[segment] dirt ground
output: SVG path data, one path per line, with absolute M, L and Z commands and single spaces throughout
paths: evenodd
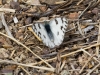
M 99 37 L 100 31 L 100 4 L 100 0 L 0 0 L 0 75 L 100 75 L 100 35 Z M 48 25 L 47 27 L 45 26 Z

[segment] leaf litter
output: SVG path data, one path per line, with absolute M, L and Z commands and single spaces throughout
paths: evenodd
M 100 18 L 99 14 L 100 10 L 100 0 L 95 0 L 97 1 L 91 0 L 41 0 L 0 0 L 0 6 L 1 4 L 0 13 L 0 74 L 8 75 L 21 75 L 19 74 L 28 75 L 99 75 L 100 73 L 100 50 L 100 41 L 100 35 L 99 37 L 100 31 Z M 68 29 L 67 27 L 66 32 L 63 43 L 62 43 L 59 47 L 51 49 L 47 47 L 43 44 L 39 38 L 37 39 L 33 32 L 31 27 L 34 22 L 41 21 L 41 18 L 44 19 L 44 17 L 49 18 L 55 18 L 53 17 L 57 15 L 58 16 L 65 16 L 68 21 Z

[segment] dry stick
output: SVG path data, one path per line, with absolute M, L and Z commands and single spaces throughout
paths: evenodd
M 78 29 L 80 33 L 83 37 L 84 38 L 85 38 L 84 33 L 81 28 L 79 24 L 79 20 L 77 23 Z
M 64 57 L 74 54 L 78 52 L 81 52 L 83 50 L 78 50 L 73 52 L 60 56 L 62 57 L 60 58 Z M 45 61 L 47 62 L 57 59 L 57 57 L 54 57 L 54 58 L 46 60 Z M 37 63 L 33 63 L 30 65 L 36 65 L 40 63 L 43 63 L 43 61 L 41 61 Z
M 29 31 L 31 31 L 37 39 L 41 42 L 42 42 L 41 38 L 39 37 L 38 36 L 33 30 L 31 27 L 28 27 Z
M 31 75 L 26 69 L 21 66 L 18 67 L 21 67 L 22 70 L 26 72 L 27 75 Z
M 100 32 L 100 19 L 99 21 L 98 24 L 99 22 L 99 27 L 98 38 L 97 43 L 100 43 L 100 34 L 99 36 Z M 99 55 L 99 48 L 100 50 L 99 46 L 96 46 L 96 53 L 98 57 Z
M 92 56 L 86 51 L 85 50 L 92 48 L 90 47 L 94 47 L 100 45 L 100 43 L 96 44 L 98 43 L 95 44 L 85 48 L 82 49 L 84 50 L 80 50 L 80 49 L 76 51 L 66 54 L 61 56 L 61 58 L 74 54 L 78 52 L 81 52 L 82 51 L 86 53 L 90 56 Z M 54 58 L 46 60 L 45 61 L 47 62 L 57 59 L 55 56 Z M 36 65 L 40 63 L 43 63 L 43 61 L 41 61 L 37 63 L 33 63 L 32 65 Z M 99 62 L 94 56 L 93 59 L 97 61 L 98 62 Z
M 66 63 L 66 61 L 65 59 L 62 63 L 61 67 L 61 71 L 62 70 Z
M 16 50 L 13 50 L 11 54 L 10 53 L 10 57 L 11 59 L 14 54 Z
M 91 57 L 92 55 L 88 53 L 85 49 L 81 49 L 82 51 Z M 93 59 L 99 63 L 100 61 L 95 58 L 97 57 L 93 57 Z
M 7 60 L 4 60 L 0 59 L 0 63 L 5 63 L 14 64 L 26 67 L 30 67 L 40 69 L 50 71 L 54 72 L 55 69 L 53 68 L 42 67 L 34 66 L 28 64 L 24 64 L 11 61 Z
M 82 68 L 79 72 L 79 74 L 81 74 L 85 67 L 88 63 L 95 55 L 94 55 L 90 57 L 86 62 Z
M 12 35 L 10 30 L 9 29 L 7 25 L 4 17 L 4 13 L 1 13 L 0 16 L 1 16 L 2 22 L 8 35 L 13 38 L 13 35 Z
M 87 47 L 83 48 L 84 50 L 89 49 L 93 47 L 98 46 L 100 45 L 100 43 L 96 43 L 96 44 L 91 45 Z
M 15 12 L 15 9 L 4 8 L 0 8 L 0 12 Z
M 96 68 L 100 66 L 100 63 L 98 64 L 90 71 L 89 71 L 87 75 L 90 75 Z
M 77 23 L 78 29 L 81 35 L 84 37 L 84 34 L 79 24 L 79 20 L 78 21 Z M 88 7 L 79 15 L 78 19 L 79 19 L 80 19 L 82 15 L 86 12 L 86 10 L 90 7 L 91 3 L 89 3 Z
M 89 74 L 94 70 L 99 66 L 100 66 L 100 61 L 98 61 L 94 56 L 93 59 L 97 61 L 99 64 L 92 69 L 87 75 L 91 75 Z M 81 50 L 90 56 L 91 56 L 88 52 L 83 49 L 81 49 Z
M 84 8 L 84 11 L 79 15 L 78 19 L 80 19 L 84 13 L 85 13 L 92 3 L 90 2 L 88 6 L 87 6 L 85 10 Z
M 19 67 L 25 72 L 26 72 L 27 75 L 30 75 L 28 71 L 23 68 L 22 66 L 17 66 Z M 11 58 L 14 62 L 13 63 L 15 62 L 15 58 L 14 60 L 11 56 Z M 11 62 L 12 62 L 12 61 L 11 60 Z
M 32 26 L 34 24 L 29 24 L 24 26 L 18 27 L 20 28 L 29 27 L 27 26 Z
M 81 4 L 84 0 L 80 0 L 77 4 L 77 5 Z
M 54 69 L 53 67 L 40 57 L 33 52 L 33 51 L 23 44 L 15 39 L 15 38 L 10 37 L 5 34 L 4 35 L 1 31 L 0 34 L 14 41 L 18 44 L 19 44 L 25 48 L 30 52 L 41 60 L 45 63 L 50 67 Z

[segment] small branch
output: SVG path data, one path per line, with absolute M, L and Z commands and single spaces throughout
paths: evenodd
M 12 35 L 10 30 L 9 29 L 8 25 L 7 25 L 4 17 L 4 13 L 2 13 L 0 14 L 2 21 L 2 22 L 8 35 L 13 38 L 13 35 Z
M 91 70 L 89 72 L 87 75 L 91 75 L 92 72 L 98 67 L 100 67 L 100 63 L 98 64 Z
M 0 8 L 0 12 L 15 12 L 15 9 L 4 8 Z
M 95 55 L 94 55 L 90 57 L 86 62 L 82 68 L 79 72 L 81 74 L 85 67 L 85 65 L 86 67 L 89 62 Z
M 77 23 L 78 29 L 80 33 L 83 37 L 84 38 L 85 38 L 84 33 L 81 28 L 81 27 L 78 20 Z
M 40 57 L 37 55 L 31 50 L 26 46 L 20 42 L 18 41 L 14 38 L 10 37 L 5 34 L 4 35 L 1 31 L 0 34 L 14 41 L 18 44 L 24 47 L 25 48 L 34 55 L 45 63 L 50 67 L 54 69 L 53 67 Z
M 91 5 L 91 1 L 89 4 L 79 16 L 78 18 L 80 19 L 84 13 L 88 10 Z
M 55 69 L 54 68 L 50 68 L 44 67 L 33 66 L 29 64 L 24 64 L 11 61 L 7 60 L 4 60 L 0 59 L 0 63 L 4 63 L 11 64 L 15 64 L 21 66 L 27 67 L 31 67 L 44 70 L 50 71 L 54 72 Z
M 99 36 L 100 32 L 100 19 L 99 22 L 99 27 L 98 36 L 97 43 L 100 43 L 100 34 Z M 96 46 L 96 52 L 97 56 L 99 56 L 99 52 L 100 48 L 99 46 Z

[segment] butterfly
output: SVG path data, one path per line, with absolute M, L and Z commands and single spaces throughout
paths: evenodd
M 65 17 L 57 17 L 59 18 L 54 18 L 49 21 L 44 21 L 43 23 L 37 22 L 33 25 L 32 26 L 33 30 L 42 40 L 44 44 L 50 48 L 53 48 L 60 45 L 63 41 L 66 29 L 68 25 L 68 22 Z

